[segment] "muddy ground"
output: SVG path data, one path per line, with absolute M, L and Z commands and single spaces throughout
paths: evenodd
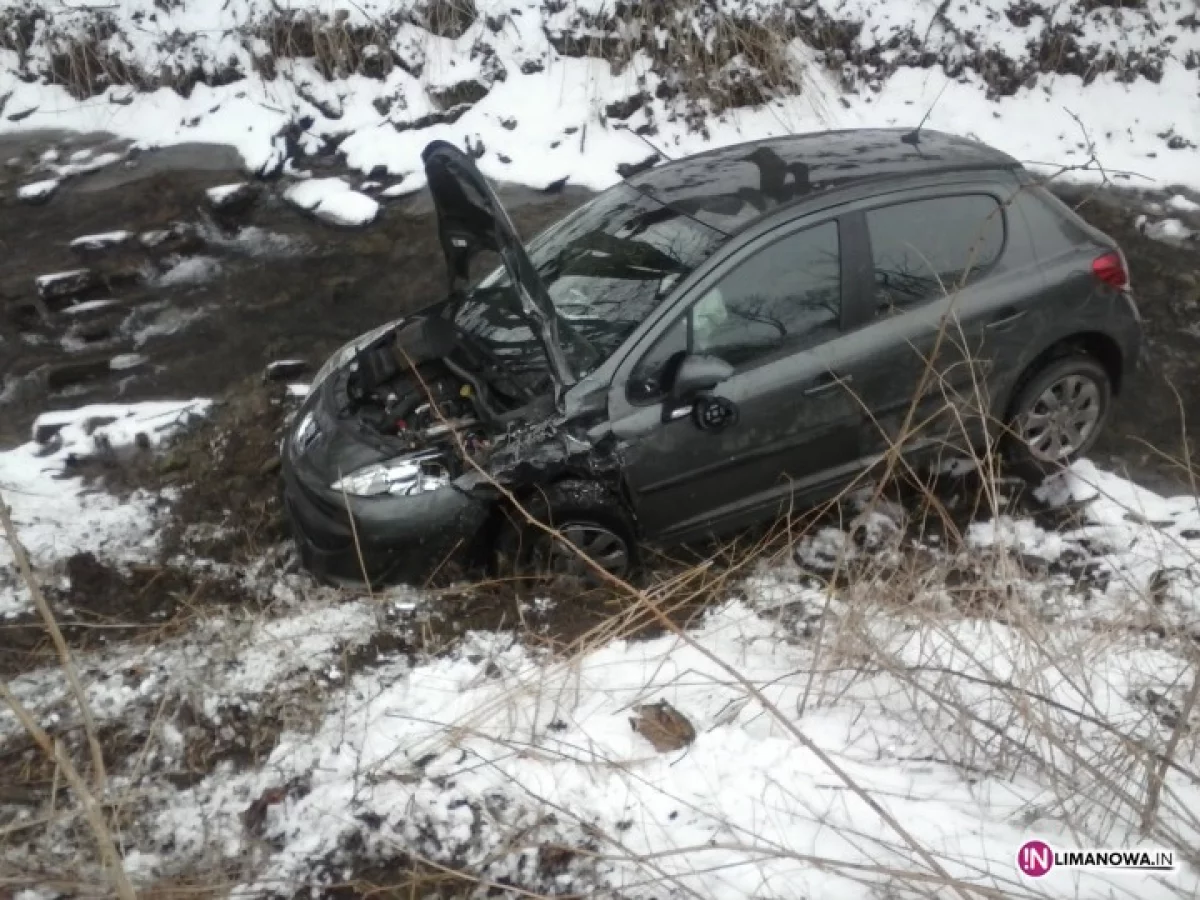
M 136 155 L 103 137 L 47 133 L 0 140 L 0 378 L 0 446 L 26 439 L 34 416 L 44 409 L 116 400 L 217 395 L 259 378 L 268 362 L 302 360 L 310 373 L 336 346 L 375 324 L 439 298 L 444 287 L 444 272 L 428 199 L 419 194 L 387 201 L 374 225 L 359 231 L 323 225 L 281 200 L 279 184 L 256 185 L 253 198 L 229 211 L 213 210 L 204 189 L 245 179 L 235 156 L 225 148 L 192 145 Z M 1156 198 L 1121 189 L 1061 190 L 1084 216 L 1120 240 L 1128 255 L 1148 332 L 1149 367 L 1131 381 L 1096 457 L 1154 487 L 1174 490 L 1191 488 L 1175 461 L 1184 456 L 1183 434 L 1200 434 L 1200 393 L 1189 389 L 1200 373 L 1200 243 L 1173 245 L 1145 237 L 1134 221 Z M 523 234 L 531 234 L 586 198 L 586 192 L 569 187 L 548 193 L 507 187 L 502 194 Z M 115 151 L 125 158 L 104 168 L 65 179 L 48 201 L 34 206 L 16 198 L 16 188 L 42 178 L 83 150 L 92 155 Z M 38 277 L 83 268 L 82 285 L 66 296 L 39 296 Z M 115 230 L 131 233 L 124 242 L 99 249 L 71 248 L 72 239 Z M 254 429 L 253 409 L 241 411 L 239 428 Z M 320 176 L 335 162 L 313 159 L 311 169 Z M 244 459 L 246 467 L 266 461 Z

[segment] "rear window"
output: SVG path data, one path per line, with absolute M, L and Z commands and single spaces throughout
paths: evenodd
M 872 247 L 877 315 L 887 315 L 950 293 L 982 276 L 998 259 L 1004 246 L 1005 226 L 1002 208 L 996 198 L 984 193 L 920 199 L 875 209 L 865 213 Z

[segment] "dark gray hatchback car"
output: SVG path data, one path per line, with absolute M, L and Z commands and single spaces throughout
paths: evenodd
M 451 284 L 446 299 L 360 337 L 335 354 L 318 374 L 282 448 L 285 503 L 305 564 L 326 580 L 375 583 L 423 579 L 450 561 L 483 566 L 499 557 L 518 567 L 567 566 L 578 556 L 512 511 L 515 500 L 617 574 L 628 572 L 644 543 L 668 544 L 724 534 L 833 495 L 899 445 L 919 461 L 950 447 L 996 439 L 1013 465 L 1033 474 L 1068 462 L 1091 448 L 1139 352 L 1141 328 L 1122 253 L 1113 240 L 1083 222 L 1013 159 L 987 146 L 948 134 L 883 129 L 814 133 L 732 146 L 651 168 L 597 196 L 525 245 L 473 160 L 448 143 L 432 142 L 423 154 Z M 499 255 L 499 266 L 475 283 L 469 265 L 481 252 Z

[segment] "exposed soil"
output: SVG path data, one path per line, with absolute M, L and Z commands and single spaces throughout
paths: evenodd
M 254 602 L 254 596 L 239 584 L 225 578 L 179 566 L 165 565 L 134 565 L 123 567 L 104 562 L 88 552 L 67 558 L 62 573 L 64 580 L 44 588 L 67 642 L 76 651 L 97 650 L 114 643 L 138 639 L 153 641 L 180 628 L 182 621 L 199 609 L 224 606 L 243 607 Z M 31 613 L 0 625 L 0 679 L 56 662 L 55 652 L 40 618 Z
M 1147 237 L 1134 223 L 1148 199 L 1127 191 L 1060 187 L 1056 190 L 1088 220 L 1118 240 L 1128 257 L 1134 290 L 1146 325 L 1145 369 L 1134 373 L 1122 390 L 1108 428 L 1092 454 L 1100 463 L 1133 478 L 1151 489 L 1191 493 L 1197 490 L 1183 461 L 1196 459 L 1200 434 L 1200 393 L 1193 388 L 1200 378 L 1200 240 L 1172 244 Z M 1184 216 L 1193 229 L 1200 228 L 1200 219 Z

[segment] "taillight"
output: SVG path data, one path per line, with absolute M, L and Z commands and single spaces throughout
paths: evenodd
M 1117 288 L 1123 289 L 1129 287 L 1129 275 L 1122 255 L 1117 250 L 1103 254 L 1092 261 L 1092 273 L 1099 281 Z

